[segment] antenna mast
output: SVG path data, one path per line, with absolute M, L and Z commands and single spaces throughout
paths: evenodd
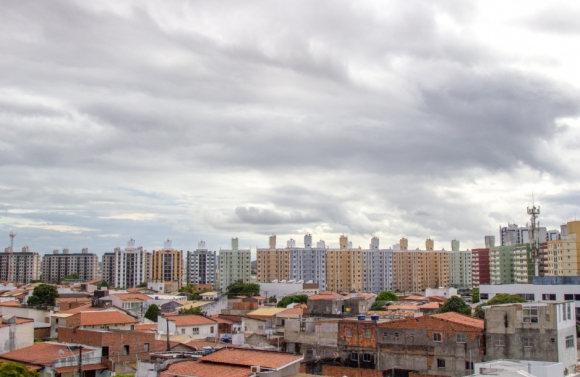
M 17 233 L 13 231 L 10 231 L 9 236 L 11 240 L 10 251 L 10 252 L 14 252 L 14 238 L 16 237 Z
M 540 262 L 539 251 L 539 239 L 537 223 L 537 218 L 540 213 L 540 206 L 536 207 L 533 199 L 532 208 L 528 207 L 527 212 L 530 216 L 531 224 L 531 238 L 532 238 L 530 242 L 532 250 L 532 257 L 534 264 L 535 272 L 535 276 L 539 276 L 539 266 Z

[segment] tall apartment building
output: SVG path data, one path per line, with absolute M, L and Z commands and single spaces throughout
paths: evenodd
M 566 224 L 561 226 L 561 239 L 547 241 L 547 258 L 546 275 L 551 276 L 577 276 L 580 271 L 580 221 L 571 221 Z
M 257 282 L 287 281 L 293 280 L 296 281 L 311 282 L 318 283 L 321 291 L 326 290 L 326 249 L 324 241 L 317 242 L 316 247 L 313 246 L 311 234 L 306 234 L 304 238 L 304 248 L 297 247 L 295 241 L 292 239 L 287 242 L 286 248 L 282 249 L 276 248 L 276 235 L 270 237 L 268 250 L 261 248 L 257 249 Z
M 472 287 L 478 287 L 485 284 L 491 284 L 490 279 L 490 269 L 489 248 L 479 248 L 475 249 L 472 249 L 471 253 L 472 255 Z
M 187 256 L 187 260 L 185 268 L 187 272 L 187 283 L 198 284 L 210 284 L 216 289 L 217 265 L 217 258 L 216 251 L 211 251 L 207 249 L 204 241 L 198 242 L 198 248 L 193 251 L 188 251 Z
M 472 267 L 472 252 L 468 250 L 460 250 L 460 244 L 458 240 L 454 240 L 450 243 L 452 244 L 452 249 L 449 253 L 449 286 L 456 288 L 470 288 L 473 286 Z
M 113 287 L 131 288 L 137 286 L 142 283 L 150 280 L 152 263 L 151 253 L 149 253 L 140 246 L 135 248 L 135 239 L 130 239 L 127 243 L 127 247 L 123 249 L 119 247 L 115 248 L 113 253 L 104 253 L 102 260 L 102 278 L 106 281 Z
M 512 284 L 514 281 L 514 269 L 512 257 L 512 246 L 494 246 L 489 249 L 490 282 L 492 284 Z
M 514 245 L 511 253 L 513 268 L 513 283 L 520 284 L 531 284 L 533 279 L 534 273 L 534 263 L 532 255 L 532 249 L 530 243 L 525 243 L 527 244 Z
M 408 240 L 405 238 L 401 238 L 398 249 L 393 251 L 393 289 L 404 292 L 420 292 L 428 288 L 449 287 L 449 252 L 444 250 L 434 250 L 434 242 L 430 239 L 426 239 L 426 250 L 408 250 Z
M 81 281 L 88 281 L 97 279 L 98 269 L 98 255 L 88 252 L 88 248 L 83 248 L 81 253 L 69 253 L 69 249 L 64 248 L 62 254 L 56 248 L 52 254 L 47 254 L 43 256 L 42 265 L 42 282 L 49 283 L 58 284 L 67 276 L 76 273 Z
M 353 259 L 351 250 L 352 248 L 352 244 L 346 236 L 342 235 L 339 240 L 339 249 L 327 249 L 327 265 L 326 269 L 327 273 L 327 290 L 335 292 L 348 292 L 355 289 L 354 286 L 357 283 L 352 281 Z
M 22 248 L 22 252 L 13 252 L 11 247 L 6 248 L 4 253 L 0 253 L 0 281 L 17 282 L 27 284 L 31 282 L 31 280 L 37 280 L 40 278 L 41 264 L 39 253 L 31 252 L 29 248 L 26 246 Z
M 220 249 L 218 257 L 219 265 L 218 282 L 219 280 L 219 288 L 225 291 L 229 285 L 237 281 L 241 281 L 244 283 L 250 283 L 251 275 L 251 249 L 246 249 L 240 250 L 238 238 L 232 238 L 232 249 Z
M 516 224 L 512 224 L 508 223 L 508 225 L 503 227 L 500 226 L 500 245 L 503 246 L 531 243 L 531 238 L 532 230 L 531 226 L 527 225 L 524 227 L 520 227 Z M 537 229 L 538 239 L 540 243 L 552 240 L 556 240 L 560 238 L 560 232 L 557 230 L 549 230 L 545 227 L 538 227 Z
M 163 250 L 154 250 L 152 258 L 151 280 L 158 282 L 178 282 L 178 287 L 182 287 L 183 283 L 183 252 L 180 250 L 173 250 L 171 240 L 165 241 Z

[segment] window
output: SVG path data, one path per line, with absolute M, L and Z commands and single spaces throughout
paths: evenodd
M 441 334 L 439 333 L 434 333 L 433 336 L 433 340 L 436 342 L 441 342 Z
M 542 296 L 542 300 L 547 301 L 555 301 L 556 299 L 556 295 L 554 294 L 543 294 Z
M 574 300 L 574 295 L 572 294 L 565 294 L 564 296 L 564 300 Z
M 364 353 L 363 356 L 363 362 L 371 362 L 371 354 L 367 353 Z
M 494 336 L 493 338 L 494 346 L 505 346 L 505 341 L 503 337 L 501 336 Z
M 149 343 L 145 343 L 144 346 L 144 350 L 145 352 L 149 352 L 149 348 L 150 344 Z
M 367 328 L 365 328 L 364 331 L 364 338 L 371 338 L 371 329 Z
M 128 355 L 130 350 L 130 349 L 129 345 L 124 345 L 123 348 L 124 355 Z
M 473 366 L 473 362 L 471 361 L 466 360 L 465 363 L 465 368 L 466 370 L 470 370 L 470 371 L 474 369 Z
M 393 339 L 395 340 L 399 340 L 399 333 L 397 332 L 396 331 L 393 335 Z
M 210 329 L 210 333 L 212 333 L 213 335 L 214 331 L 214 326 L 211 326 Z
M 528 323 L 538 323 L 538 308 L 536 307 L 529 307 L 523 309 L 523 322 Z
M 306 351 L 306 356 L 313 356 L 313 348 L 308 348 Z
M 345 327 L 345 337 L 352 337 L 352 328 L 350 327 Z
M 466 343 L 466 334 L 462 333 L 458 333 L 456 337 L 456 342 L 459 343 Z
M 566 348 L 574 348 L 574 336 L 572 335 L 565 337 L 566 341 Z
M 353 361 L 358 361 L 359 357 L 358 358 L 358 353 L 351 353 L 350 359 Z
M 388 337 L 388 332 L 384 331 L 386 332 L 383 332 L 383 338 L 385 341 Z
M 437 367 L 440 368 L 445 368 L 445 359 L 437 359 Z
M 181 330 L 182 335 L 183 334 L 185 334 L 185 330 L 183 327 Z
M 519 296 L 528 301 L 535 301 L 535 294 L 521 294 L 520 292 Z
M 571 304 L 567 303 L 565 304 L 566 308 L 567 318 L 569 321 L 571 318 Z
M 532 337 L 523 337 L 522 340 L 523 346 L 526 347 L 534 347 L 534 341 Z
M 196 327 L 192 328 L 192 334 L 196 335 L 199 334 L 199 328 L 194 328 Z
M 488 300 L 489 296 L 489 294 L 485 293 L 480 293 L 480 300 Z

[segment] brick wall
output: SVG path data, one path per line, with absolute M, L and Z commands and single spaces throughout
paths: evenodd
M 378 370 L 364 369 L 352 368 L 340 366 L 328 365 L 322 365 L 322 375 L 326 376 L 339 377 L 347 376 L 350 377 L 383 377 L 383 372 Z
M 48 328 L 42 328 L 34 329 L 34 339 L 37 339 L 50 338 L 51 331 L 50 327 Z

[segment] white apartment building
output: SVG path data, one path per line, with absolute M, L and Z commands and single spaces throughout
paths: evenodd
M 218 257 L 219 265 L 219 272 L 218 276 L 219 288 L 225 291 L 229 285 L 239 280 L 245 283 L 250 283 L 251 275 L 251 249 L 239 249 L 239 243 L 238 238 L 232 238 L 232 249 L 220 249 Z
M 48 283 L 59 284 L 66 276 L 77 273 L 80 281 L 88 281 L 97 279 L 98 271 L 98 255 L 88 252 L 88 248 L 83 248 L 81 253 L 69 253 L 69 249 L 64 248 L 62 254 L 56 248 L 52 254 L 47 254 L 43 256 L 42 267 L 42 281 Z
M 452 247 L 452 251 L 449 252 L 449 286 L 456 288 L 470 288 L 473 286 L 472 277 L 472 253 L 468 250 L 459 250 L 460 246 L 460 242 L 456 240 L 451 241 Z
M 500 246 L 509 246 L 513 245 L 531 243 L 531 232 L 532 234 L 531 226 L 527 225 L 524 227 L 520 227 L 516 224 L 507 223 L 509 224 L 503 227 L 500 226 Z M 549 230 L 545 227 L 539 227 L 537 228 L 539 243 L 560 239 L 560 230 Z
M 130 239 L 127 243 L 127 247 L 123 249 L 119 247 L 115 248 L 113 253 L 105 253 L 103 256 L 102 270 L 103 280 L 107 281 L 112 287 L 130 288 L 135 287 L 144 282 L 150 281 L 152 260 L 151 254 L 144 250 L 142 246 L 135 247 L 136 243 L 134 239 Z
M 0 281 L 17 282 L 27 284 L 32 280 L 36 280 L 40 279 L 41 265 L 40 255 L 35 252 L 30 252 L 29 248 L 26 246 L 22 248 L 22 252 L 12 252 L 12 248 L 9 247 L 5 249 L 5 253 L 0 253 Z
M 187 283 L 198 284 L 211 284 L 215 289 L 217 284 L 217 258 L 216 251 L 211 251 L 207 249 L 204 241 L 198 242 L 198 247 L 196 250 L 187 252 L 187 259 L 185 268 L 186 270 L 186 277 Z

